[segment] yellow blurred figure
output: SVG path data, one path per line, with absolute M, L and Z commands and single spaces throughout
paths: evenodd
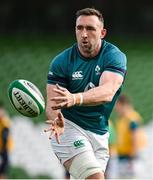
M 116 135 L 116 131 L 114 123 L 112 120 L 109 120 L 109 152 L 110 156 L 106 170 L 105 175 L 106 179 L 114 179 L 118 178 L 118 167 L 117 169 L 118 165 L 117 152 L 117 146 L 116 142 L 117 144 L 116 140 L 117 142 Z
M 127 97 L 125 95 L 121 95 L 117 102 L 116 103 L 115 109 L 118 114 L 118 118 L 116 122 L 117 142 L 117 151 L 119 159 L 119 164 L 122 168 L 118 167 L 121 173 L 121 178 L 127 177 L 130 178 L 135 177 L 134 162 L 135 160 L 139 158 L 139 154 L 141 150 L 145 147 L 146 143 L 146 137 L 141 125 L 142 125 L 142 118 L 140 115 L 134 108 Z
M 111 121 L 113 120 L 109 120 L 109 134 L 110 132 L 109 141 L 109 147 L 110 155 L 112 156 L 116 156 L 117 152 L 116 136 L 116 130 L 113 122 Z
M 2 179 L 6 178 L 6 176 L 9 164 L 9 153 L 13 148 L 13 141 L 10 135 L 10 128 L 11 124 L 10 120 L 2 103 L 0 103 L 0 179 Z

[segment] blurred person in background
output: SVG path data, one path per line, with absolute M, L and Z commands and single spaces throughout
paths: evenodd
M 126 72 L 126 58 L 125 54 L 112 44 L 103 40 L 106 34 L 106 30 L 104 27 L 104 20 L 102 15 L 98 10 L 91 8 L 86 8 L 76 12 L 76 25 L 75 29 L 77 42 L 71 47 L 65 50 L 55 57 L 52 62 L 49 69 L 47 89 L 47 102 L 46 113 L 50 127 L 46 131 L 51 131 L 51 135 L 50 135 L 52 147 L 55 153 L 60 161 L 75 179 L 104 179 L 104 174 L 108 159 L 109 159 L 108 140 L 109 135 L 108 130 L 108 120 L 117 99 L 121 91 Z
M 110 118 L 109 123 L 109 152 L 110 156 L 106 170 L 105 175 L 106 179 L 116 179 L 118 176 L 118 162 L 117 147 L 116 131 L 114 123 Z
M 11 123 L 7 113 L 2 102 L 0 102 L 0 179 L 4 179 L 8 177 L 7 176 L 9 165 L 9 153 L 12 149 L 13 147 L 13 143 L 12 139 L 10 135 L 10 127 Z
M 115 107 L 118 117 L 116 121 L 117 142 L 117 151 L 119 162 L 118 173 L 119 171 L 119 177 L 117 178 L 137 178 L 138 174 L 139 174 L 143 167 L 142 160 L 141 162 L 140 156 L 141 150 L 145 147 L 146 143 L 146 137 L 142 127 L 142 118 L 139 113 L 135 110 L 129 99 L 126 95 L 122 94 L 117 101 Z

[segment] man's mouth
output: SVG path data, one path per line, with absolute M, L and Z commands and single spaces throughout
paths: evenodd
M 82 44 L 87 45 L 88 43 L 88 41 L 82 41 Z

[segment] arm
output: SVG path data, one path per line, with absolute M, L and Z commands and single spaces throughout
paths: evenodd
M 134 159 L 137 155 L 138 149 L 138 144 L 139 140 L 137 135 L 138 131 L 137 129 L 135 130 L 134 130 L 131 132 L 132 136 L 132 149 L 131 154 L 133 158 L 134 156 Z
M 51 133 L 49 137 L 50 140 L 52 136 L 55 136 L 58 143 L 60 143 L 59 138 L 59 137 L 64 131 L 64 118 L 60 110 L 54 110 L 53 111 L 52 106 L 56 105 L 56 102 L 51 101 L 51 97 L 52 98 L 56 96 L 60 96 L 52 89 L 56 88 L 56 85 L 53 84 L 59 83 L 62 86 L 66 87 L 67 83 L 66 73 L 67 71 L 67 63 L 65 60 L 65 55 L 67 58 L 67 54 L 65 54 L 64 52 L 54 58 L 51 63 L 49 69 L 47 82 L 46 92 L 47 90 L 47 100 L 46 111 L 46 115 L 48 120 L 46 122 L 51 125 L 50 126 L 49 128 L 44 131 L 46 132 L 51 131 Z
M 80 105 L 80 100 L 81 101 L 82 101 L 81 103 L 83 105 L 91 106 L 89 105 L 98 105 L 104 103 L 111 102 L 115 94 L 122 84 L 123 82 L 123 76 L 117 73 L 116 73 L 109 71 L 105 71 L 101 76 L 99 84 L 99 86 L 82 93 L 72 94 L 65 88 L 62 88 L 58 86 L 52 90 L 60 95 L 61 96 L 51 98 L 52 101 L 57 103 L 52 106 L 52 108 L 55 110 L 59 109 L 63 107 L 70 107 L 74 105 Z M 81 95 L 82 96 L 82 100 L 81 99 Z
M 95 88 L 91 89 L 86 92 L 82 93 L 83 97 L 83 105 L 96 105 L 105 103 L 110 102 L 111 102 L 115 94 L 122 84 L 123 80 L 123 76 L 117 73 L 112 72 L 108 71 L 105 71 L 101 76 L 99 86 Z
M 49 137 L 50 140 L 54 135 L 55 135 L 57 142 L 60 143 L 59 137 L 64 131 L 64 118 L 61 112 L 59 111 L 61 110 L 53 110 L 52 107 L 55 103 L 56 102 L 51 101 L 51 98 L 55 96 L 57 96 L 57 92 L 56 94 L 53 90 L 55 87 L 55 85 L 48 84 L 47 87 L 47 101 L 46 110 L 46 114 L 48 121 L 47 119 L 46 123 L 50 124 L 50 127 L 44 130 L 46 132 L 51 131 L 51 133 Z
M 51 102 L 51 98 L 52 98 L 58 95 L 57 93 L 52 90 L 57 86 L 51 84 L 47 84 L 46 90 L 47 92 L 47 100 L 46 111 L 46 115 L 48 120 L 54 120 L 57 116 L 59 112 L 60 114 L 60 110 L 53 110 L 51 107 L 56 103 L 52 101 Z
M 2 150 L 3 152 L 7 151 L 7 144 L 9 133 L 9 129 L 8 128 L 4 128 L 2 132 L 2 138 L 3 144 L 2 142 L 3 145 Z
M 132 139 L 131 138 L 132 142 L 132 149 L 131 153 L 132 157 L 136 157 L 138 151 L 139 137 L 140 139 L 138 132 L 139 134 L 139 124 L 135 121 L 131 121 L 130 126 L 131 127 L 129 127 L 131 131 Z
M 9 133 L 9 129 L 8 128 L 4 128 L 2 132 L 2 143 L 3 147 L 2 145 L 1 159 L 2 160 L 1 164 L 1 168 L 6 166 L 8 161 L 8 154 L 7 145 Z

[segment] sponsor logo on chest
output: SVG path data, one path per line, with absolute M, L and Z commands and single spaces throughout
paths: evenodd
M 77 72 L 73 72 L 72 75 L 72 80 L 78 80 L 83 79 L 83 72 L 81 71 L 75 71 Z

